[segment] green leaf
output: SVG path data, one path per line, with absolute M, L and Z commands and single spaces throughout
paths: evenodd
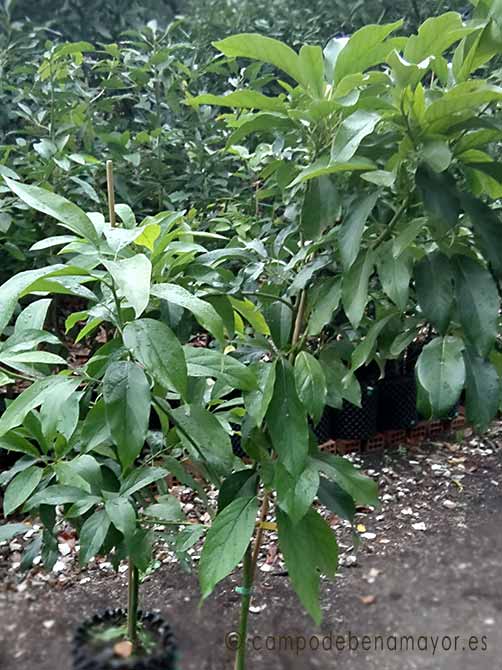
M 166 283 L 153 286 L 151 290 L 152 295 L 184 308 L 191 312 L 203 328 L 206 328 L 222 345 L 224 341 L 224 325 L 221 318 L 212 305 L 196 297 L 181 286 Z
M 266 336 L 270 335 L 270 330 L 263 315 L 255 304 L 248 299 L 240 300 L 230 296 L 230 300 L 233 307 L 252 327 L 256 333 L 261 334 Z
M 182 510 L 180 503 L 176 497 L 172 495 L 166 495 L 159 498 L 157 503 L 148 506 L 145 510 L 145 514 L 148 516 L 154 517 L 159 520 L 172 522 L 175 521 L 181 521 L 185 520 L 185 516 Z
M 207 598 L 213 590 L 216 584 L 230 574 L 237 564 L 241 561 L 253 535 L 258 508 L 257 497 L 238 497 L 222 510 L 215 518 L 205 540 L 199 563 L 199 576 L 203 599 Z
M 232 468 L 233 456 L 230 438 L 216 417 L 204 408 L 194 404 L 182 406 L 170 412 L 170 416 L 174 419 L 178 434 L 183 442 L 191 451 L 195 449 L 202 458 L 219 473 L 226 474 Z
M 135 468 L 127 478 L 122 483 L 120 491 L 120 495 L 124 497 L 128 497 L 154 483 L 166 477 L 168 473 L 166 469 L 155 467 L 148 467 L 144 466 L 139 468 Z
M 385 41 L 389 35 L 403 25 L 403 19 L 394 23 L 385 25 L 368 25 L 355 32 L 341 51 L 336 61 L 334 80 L 336 85 L 346 76 L 364 71 L 373 66 L 385 61 L 387 56 L 399 43 L 394 40 Z
M 392 301 L 396 305 L 404 312 L 408 304 L 409 290 L 412 271 L 412 264 L 410 255 L 405 252 L 396 259 L 392 253 L 392 241 L 381 247 L 377 260 L 377 268 L 383 291 Z
M 460 212 L 460 203 L 454 180 L 447 174 L 437 174 L 422 166 L 418 168 L 416 175 L 416 184 L 424 204 L 425 210 L 427 214 L 433 230 L 440 237 L 445 236 L 457 223 Z
M 323 52 L 320 46 L 304 45 L 300 48 L 299 57 L 299 62 L 302 75 L 302 80 L 304 84 L 313 95 L 318 98 L 322 97 L 324 93 L 324 67 Z
M 40 454 L 36 447 L 29 441 L 25 438 L 12 431 L 11 431 L 2 438 L 0 438 L 0 449 L 21 453 L 32 456 L 36 459 L 40 457 Z
M 414 272 L 415 283 L 418 303 L 425 317 L 441 334 L 445 333 L 449 325 L 454 301 L 454 275 L 453 268 L 448 258 L 439 251 L 435 251 L 426 255 L 416 264 Z
M 7 432 L 21 424 L 28 413 L 43 403 L 54 394 L 71 394 L 79 385 L 82 380 L 59 376 L 52 376 L 35 382 L 12 402 L 5 411 L 0 418 L 0 437 L 3 437 Z
M 185 345 L 183 349 L 187 364 L 189 377 L 213 377 L 222 381 L 226 384 L 234 388 L 244 390 L 252 390 L 256 388 L 257 383 L 252 371 L 241 362 L 229 355 L 213 350 Z
M 48 505 L 53 506 L 62 505 L 70 503 L 74 503 L 85 497 L 88 497 L 88 491 L 70 486 L 58 485 L 52 485 L 35 494 L 27 503 L 25 507 L 27 511 L 32 509 L 41 505 Z
M 23 309 L 17 318 L 15 323 L 14 334 L 17 335 L 31 331 L 43 331 L 44 326 L 49 308 L 52 302 L 52 299 L 42 299 L 32 303 Z
M 287 348 L 290 342 L 291 334 L 293 323 L 293 312 L 290 306 L 282 301 L 277 300 L 266 306 L 263 311 L 267 323 L 274 343 L 278 349 L 282 350 Z
M 257 473 L 251 468 L 238 471 L 226 478 L 220 488 L 218 498 L 218 512 L 220 512 L 238 497 L 251 497 L 256 495 L 256 491 L 258 479 Z
M 502 226 L 500 219 L 496 212 L 480 200 L 465 195 L 462 200 L 465 210 L 468 215 L 471 222 L 476 240 L 484 257 L 490 264 L 494 272 L 498 278 L 502 279 L 502 251 L 500 247 L 500 237 Z
M 314 302 L 308 322 L 308 331 L 309 335 L 314 336 L 319 335 L 324 327 L 331 322 L 333 316 L 339 305 L 341 297 L 341 282 L 339 278 L 331 278 L 324 281 Z
M 126 538 L 126 545 L 129 556 L 134 564 L 140 572 L 146 572 L 151 564 L 153 548 L 154 536 L 153 532 L 139 527 L 131 538 Z
M 465 366 L 462 354 L 464 347 L 462 340 L 456 337 L 438 337 L 425 346 L 418 359 L 416 367 L 416 373 L 417 379 L 426 396 L 433 417 L 444 417 L 459 399 L 465 380 Z
M 322 415 L 324 409 L 327 391 L 325 375 L 319 361 L 308 352 L 302 351 L 295 357 L 294 370 L 295 382 L 298 395 L 304 407 L 312 418 L 314 425 L 318 423 Z
M 129 205 L 125 204 L 115 204 L 115 211 L 118 216 L 121 220 L 125 228 L 132 229 L 136 227 L 136 218 L 133 211 Z
M 312 509 L 296 524 L 283 512 L 278 508 L 277 517 L 279 533 L 279 546 L 285 561 L 291 583 L 300 600 L 317 625 L 321 623 L 322 615 L 319 599 L 320 571 L 331 578 L 335 577 L 338 564 L 338 546 L 333 532 L 319 514 Z
M 393 239 L 392 246 L 392 255 L 397 258 L 412 245 L 426 223 L 425 217 L 421 217 L 410 222 L 406 222 L 404 229 Z
M 330 224 L 334 223 L 338 212 L 338 193 L 332 181 L 329 176 L 323 176 L 308 181 L 303 206 L 301 224 L 305 238 L 309 240 L 316 240 L 321 234 Z
M 440 140 L 430 140 L 424 144 L 422 151 L 422 156 L 424 159 L 434 172 L 439 173 L 443 172 L 450 166 L 452 159 L 452 153 L 447 142 Z
M 7 186 L 24 202 L 30 207 L 59 221 L 62 225 L 81 237 L 93 242 L 97 242 L 97 236 L 96 231 L 91 221 L 84 211 L 74 204 L 60 196 L 36 186 L 26 185 L 8 178 L 4 177 Z
M 273 65 L 292 77 L 297 82 L 308 88 L 309 82 L 303 71 L 304 67 L 297 53 L 283 43 L 275 39 L 257 34 L 244 33 L 235 35 L 214 43 L 215 48 L 229 57 L 246 58 L 253 59 Z
M 329 155 L 324 155 L 314 163 L 303 169 L 300 173 L 287 187 L 292 188 L 297 185 L 312 179 L 326 175 L 334 174 L 344 172 L 349 172 L 366 171 L 375 169 L 375 165 L 367 159 L 352 159 L 346 163 L 333 162 Z
M 143 370 L 137 365 L 128 361 L 114 362 L 109 366 L 103 380 L 103 394 L 106 410 L 106 418 L 112 438 L 117 447 L 119 458 L 124 470 L 132 465 L 142 449 L 146 438 L 149 422 L 151 399 L 149 383 Z
M 254 421 L 256 426 L 261 426 L 266 414 L 272 398 L 274 390 L 276 377 L 276 361 L 270 362 L 256 362 L 250 366 L 253 373 L 256 377 L 258 385 L 256 389 L 244 393 L 244 402 L 247 411 Z
M 464 256 L 455 256 L 454 260 L 455 264 L 455 281 L 457 305 L 460 321 L 466 338 L 473 350 L 482 356 L 486 356 L 490 351 L 496 339 L 498 330 L 498 317 L 500 306 L 498 290 L 490 272 L 479 263 L 471 258 Z
M 408 38 L 404 52 L 404 57 L 409 61 L 413 63 L 419 63 L 429 56 L 440 56 L 453 44 L 461 39 L 475 29 L 464 25 L 462 18 L 457 12 L 448 12 L 437 16 L 429 18 L 419 27 L 418 35 L 413 35 Z
M 348 214 L 343 221 L 338 234 L 340 253 L 344 267 L 347 271 L 353 265 L 359 253 L 364 230 L 367 221 L 378 199 L 379 193 L 375 192 L 367 196 L 352 206 Z
M 125 346 L 131 351 L 135 357 L 148 371 L 157 382 L 166 389 L 175 388 L 185 399 L 187 392 L 187 367 L 183 348 L 172 330 L 162 322 L 151 319 L 141 319 L 130 323 L 125 327 L 123 337 Z
M 79 538 L 80 544 L 80 550 L 79 561 L 81 565 L 85 565 L 97 555 L 101 548 L 104 542 L 111 524 L 110 518 L 105 510 L 100 510 L 95 512 L 86 520 L 81 529 Z
M 111 275 L 120 293 L 133 308 L 135 312 L 136 318 L 140 317 L 148 305 L 150 296 L 150 286 L 152 267 L 150 260 L 143 254 L 138 254 L 132 257 L 118 261 L 107 261 L 104 263 Z
M 21 506 L 29 497 L 37 487 L 42 478 L 43 472 L 43 468 L 33 466 L 16 475 L 11 481 L 5 491 L 3 504 L 4 514 L 6 517 Z
M 484 432 L 496 415 L 499 408 L 501 396 L 501 381 L 496 368 L 489 362 L 480 357 L 476 352 L 467 349 L 463 352 L 466 369 L 466 412 L 469 423 Z
M 105 503 L 105 510 L 110 520 L 117 529 L 127 538 L 131 537 L 134 533 L 136 529 L 136 513 L 134 508 L 127 498 L 123 497 L 117 497 L 109 500 Z
M 323 453 L 317 456 L 316 461 L 317 465 L 321 471 L 338 484 L 358 504 L 374 507 L 378 507 L 378 487 L 376 482 L 372 479 L 364 475 L 349 461 L 345 458 L 331 454 Z
M 294 371 L 290 364 L 284 360 L 278 360 L 276 370 L 276 376 L 273 395 L 266 415 L 268 429 L 274 448 L 278 455 L 280 461 L 293 476 L 298 475 L 304 470 L 308 452 L 308 425 L 305 411 L 296 391 Z
M 12 524 L 4 524 L 0 526 L 0 543 L 9 541 L 18 535 L 23 534 L 29 531 L 30 527 L 26 525 L 19 523 L 14 523 Z
M 361 110 L 357 110 L 345 119 L 339 127 L 334 138 L 331 150 L 331 162 L 345 163 L 352 159 L 364 138 L 373 133 L 381 117 L 378 113 Z
M 319 484 L 318 495 L 319 501 L 332 512 L 341 518 L 347 520 L 352 523 L 355 517 L 356 509 L 353 498 L 337 483 L 322 477 Z
M 368 297 L 368 286 L 369 280 L 374 268 L 374 255 L 371 250 L 366 252 L 362 252 L 356 261 L 345 275 L 343 279 L 342 290 L 342 303 L 347 316 L 354 328 L 358 327 L 363 317 Z
M 396 317 L 394 313 L 393 313 L 373 323 L 363 340 L 357 345 L 352 354 L 351 374 L 364 365 L 371 357 L 379 335 L 392 318 Z
M 451 88 L 438 99 L 431 103 L 426 112 L 425 119 L 428 125 L 435 131 L 444 131 L 457 122 L 461 113 L 468 111 L 472 112 L 481 106 L 489 103 L 498 101 L 502 99 L 502 88 L 495 86 L 491 86 L 480 80 L 473 79 L 459 84 Z
M 39 364 L 62 365 L 66 365 L 66 361 L 59 355 L 44 351 L 23 352 L 15 353 L 10 353 L 6 351 L 0 353 L 0 362 L 11 367 L 17 368 L 17 364 Z
M 257 91 L 249 90 L 238 90 L 221 96 L 209 94 L 203 94 L 189 99 L 189 104 L 194 105 L 211 105 L 235 108 L 255 109 L 274 112 L 275 111 L 284 111 L 285 107 L 284 102 L 278 97 L 269 97 L 262 94 Z
M 287 514 L 294 524 L 298 523 L 307 513 L 316 497 L 319 486 L 319 473 L 317 468 L 314 463 L 309 463 L 305 469 L 298 477 L 293 477 L 280 463 L 276 463 L 275 486 L 277 493 L 277 501 L 280 508 Z

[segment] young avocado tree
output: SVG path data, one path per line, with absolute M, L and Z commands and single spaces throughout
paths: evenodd
M 366 26 L 349 38 L 334 39 L 324 48 L 304 45 L 298 53 L 277 40 L 255 34 L 234 35 L 214 45 L 228 59 L 252 59 L 266 68 L 265 93 L 255 86 L 232 91 L 224 95 L 205 94 L 188 100 L 192 105 L 214 105 L 238 110 L 222 116 L 229 130 L 227 148 L 250 160 L 261 181 L 261 203 L 282 198 L 283 208 L 271 205 L 272 213 L 254 242 L 233 240 L 248 250 L 247 266 L 234 267 L 235 279 L 226 292 L 252 296 L 266 323 L 255 331 L 248 346 L 263 354 L 254 366 L 261 390 L 245 394 L 246 415 L 242 426 L 243 446 L 254 462 L 253 469 L 234 474 L 221 490 L 238 490 L 238 498 L 221 510 L 208 535 L 199 566 L 204 596 L 244 553 L 243 610 L 237 668 L 244 668 L 247 610 L 263 526 L 258 527 L 254 548 L 248 544 L 256 508 L 254 488 L 259 477 L 264 487 L 260 519 L 265 520 L 272 491 L 275 495 L 279 543 L 295 590 L 315 620 L 319 620 L 318 573 L 335 574 L 335 542 L 311 504 L 317 496 L 340 509 L 349 496 L 374 504 L 374 489 L 341 459 L 323 454 L 308 439 L 309 421 L 318 421 L 325 402 L 339 407 L 342 400 L 361 401 L 355 372 L 373 357 L 397 358 L 425 324 L 435 334 L 419 356 L 416 371 L 420 413 L 430 417 L 444 417 L 465 390 L 468 419 L 481 429 L 495 416 L 500 402 L 500 377 L 494 364 L 499 319 L 502 258 L 497 236 L 502 224 L 491 201 L 500 197 L 502 180 L 496 159 L 500 131 L 497 121 L 502 90 L 486 79 L 488 63 L 502 50 L 496 7 L 485 16 L 466 22 L 454 11 L 426 21 L 409 37 L 395 36 L 402 23 Z M 344 332 L 353 343 L 347 364 L 339 344 Z M 224 543 L 237 549 L 224 560 L 217 546 Z M 319 480 L 319 473 L 332 475 L 334 484 Z
M 185 268 L 208 251 L 193 239 L 198 236 L 212 239 L 216 236 L 193 233 L 179 212 L 165 212 L 138 223 L 129 207 L 111 204 L 108 219 L 97 213 L 87 214 L 76 205 L 51 192 L 6 179 L 9 188 L 30 207 L 52 217 L 71 233 L 39 241 L 34 250 L 58 245 L 68 262 L 18 274 L 0 287 L 0 326 L 11 333 L 0 346 L 1 385 L 21 376 L 32 384 L 7 406 L 0 418 L 0 448 L 24 454 L 2 478 L 5 517 L 17 512 L 39 515 L 45 528 L 23 559 L 26 566 L 40 553 L 50 568 L 57 558 L 57 530 L 61 523 L 71 523 L 78 533 L 82 566 L 99 554 L 108 555 L 116 567 L 123 558 L 129 561 L 128 623 L 122 634 L 129 639 L 134 653 L 142 651 L 143 638 L 138 637 L 138 571 L 145 571 L 151 562 L 155 524 L 182 529 L 176 551 L 181 557 L 201 536 L 205 529 L 184 519 L 179 503 L 166 490 L 165 478 L 169 471 L 195 488 L 203 498 L 204 492 L 172 455 L 182 446 L 194 461 L 198 461 L 203 474 L 216 485 L 231 472 L 234 463 L 226 414 L 209 412 L 211 386 L 206 379 L 220 376 L 235 389 L 253 390 L 258 386 L 251 370 L 224 353 L 224 322 L 211 303 L 185 289 Z M 30 304 L 19 315 L 12 330 L 9 325 L 19 298 L 31 295 L 75 295 L 87 300 L 87 309 L 69 315 L 65 324 L 69 333 L 78 328 L 77 343 L 101 326 L 108 338 L 81 367 L 70 368 L 63 357 L 37 348 L 40 343 L 58 345 L 58 338 L 42 330 L 50 300 L 45 297 Z M 183 312 L 193 316 L 213 338 L 218 348 L 192 357 L 165 321 L 181 322 Z M 1 541 L 27 530 L 21 523 L 2 526 Z M 149 427 L 153 410 L 164 431 L 153 434 Z M 162 496 L 153 504 L 151 486 L 157 482 Z M 217 388 L 212 394 L 213 404 L 220 405 Z M 56 374 L 50 374 L 49 365 L 63 368 Z M 115 226 L 118 213 L 123 225 Z

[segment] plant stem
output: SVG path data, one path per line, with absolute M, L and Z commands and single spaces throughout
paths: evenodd
M 139 579 L 137 567 L 134 564 L 131 559 L 129 559 L 128 570 L 128 618 L 127 622 L 128 626 L 128 637 L 134 648 L 137 646 L 137 630 L 138 608 Z
M 268 513 L 269 505 L 269 493 L 265 491 L 262 503 L 260 518 L 260 523 L 255 540 L 254 549 L 251 548 L 251 542 L 248 546 L 244 557 L 243 568 L 243 581 L 241 607 L 240 621 L 239 628 L 238 647 L 235 662 L 235 670 L 245 670 L 246 666 L 247 635 L 249 615 L 249 610 L 251 602 L 251 592 L 255 577 L 257 564 L 263 536 L 263 528 L 261 523 L 265 521 Z
M 113 171 L 113 163 L 110 159 L 106 163 L 106 167 L 107 187 L 108 197 L 109 217 L 111 226 L 114 227 L 116 226 L 115 201 L 114 180 Z
M 249 616 L 249 611 L 251 600 L 251 590 L 253 582 L 252 555 L 251 542 L 247 548 L 244 558 L 243 569 L 243 587 L 239 628 L 238 647 L 235 662 L 235 670 L 246 670 L 247 633 Z
M 294 358 L 294 350 L 295 346 L 300 338 L 303 324 L 304 316 L 306 305 L 306 300 L 307 294 L 305 288 L 301 293 L 298 302 L 298 307 L 297 311 L 292 339 L 291 343 L 293 351 L 291 353 L 290 358 L 291 363 Z
M 374 250 L 389 237 L 401 216 L 408 206 L 408 200 L 405 200 L 399 209 L 395 213 L 393 217 L 385 229 L 372 245 L 371 249 Z

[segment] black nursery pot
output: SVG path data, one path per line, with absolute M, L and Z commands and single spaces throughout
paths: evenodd
M 377 423 L 378 401 L 376 388 L 372 386 L 362 386 L 361 403 L 361 408 L 344 400 L 342 410 L 333 410 L 330 412 L 331 416 L 331 431 L 333 439 L 358 440 L 362 440 L 372 438 L 377 432 Z
M 317 439 L 318 444 L 320 445 L 324 444 L 333 438 L 332 432 L 332 422 L 331 415 L 333 411 L 330 407 L 326 407 L 322 415 L 320 420 L 317 425 L 313 426 L 311 422 L 312 429 Z
M 398 377 L 391 377 L 383 379 L 378 386 L 378 431 L 397 430 L 408 429 L 416 424 L 418 420 L 417 405 L 417 395 L 416 382 L 414 376 L 402 376 Z
M 92 629 L 101 625 L 105 628 L 122 625 L 126 622 L 127 614 L 126 610 L 120 609 L 110 609 L 96 615 L 78 627 L 74 637 L 73 646 L 73 670 L 177 670 L 177 650 L 173 634 L 169 625 L 158 614 L 138 612 L 138 620 L 152 636 L 156 642 L 156 647 L 150 656 L 137 656 L 125 659 L 115 656 L 113 649 L 114 642 L 101 642 L 93 641 Z

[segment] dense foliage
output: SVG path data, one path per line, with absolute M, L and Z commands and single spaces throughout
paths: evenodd
M 79 532 L 82 564 L 103 553 L 115 563 L 129 559 L 131 603 L 137 603 L 138 572 L 147 570 L 156 540 L 169 539 L 183 565 L 189 563 L 187 550 L 203 538 L 199 573 L 203 598 L 243 560 L 241 633 L 245 634 L 256 561 L 263 533 L 275 528 L 293 587 L 313 620 L 320 622 L 319 575 L 336 576 L 337 540 L 318 510 L 317 501 L 352 523 L 357 504 L 377 506 L 377 487 L 344 458 L 320 450 L 313 431 L 326 409 L 361 404 L 367 384 L 412 355 L 421 416 L 444 418 L 463 397 L 469 420 L 483 430 L 500 408 L 501 171 L 499 161 L 501 88 L 496 63 L 502 48 L 502 16 L 497 3 L 479 0 L 470 19 L 452 11 L 426 20 L 413 32 L 422 7 L 403 20 L 365 25 L 348 37 L 322 20 L 326 7 L 299 24 L 300 4 L 277 5 L 267 24 L 258 24 L 260 4 L 214 3 L 216 28 L 200 18 L 134 28 L 110 43 L 62 42 L 6 13 L 3 54 L 0 235 L 5 256 L 24 270 L 15 274 L 5 262 L 6 281 L 0 287 L 0 386 L 28 383 L 0 417 L 0 448 L 22 456 L 2 477 L 5 513 L 39 514 L 44 526 L 23 561 L 27 567 L 39 552 L 49 567 L 56 559 L 58 525 L 71 522 Z M 195 490 L 212 515 L 211 527 L 189 524 L 165 484 L 168 472 Z M 49 332 L 47 312 L 63 294 L 76 301 L 62 332 Z M 87 341 L 91 354 L 75 364 L 65 347 Z M 218 509 L 212 509 L 205 493 L 209 485 L 219 488 Z M 0 530 L 0 540 L 24 531 L 15 522 Z M 226 25 L 265 31 L 229 35 Z M 237 459 L 231 445 L 237 438 L 246 460 Z M 219 29 L 223 34 L 210 56 L 209 42 Z M 239 649 L 238 669 L 244 667 L 244 649 Z

